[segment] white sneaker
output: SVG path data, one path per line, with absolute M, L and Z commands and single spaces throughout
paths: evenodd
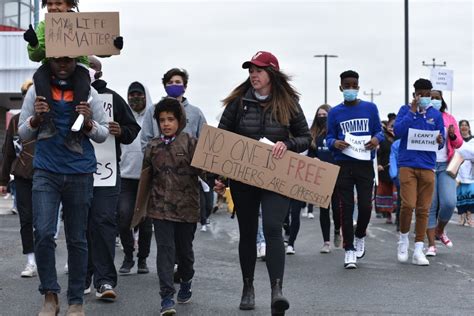
M 427 251 L 425 255 L 426 256 L 430 256 L 432 257 L 436 256 L 437 252 L 437 250 L 435 246 L 430 246 Z
M 21 273 L 21 277 L 32 277 L 36 276 L 37 272 L 37 268 L 35 264 L 33 264 L 27 263 L 24 270 Z
M 264 260 L 265 260 L 266 254 L 266 243 L 261 243 L 260 246 L 260 251 L 261 259 Z
M 353 250 L 348 250 L 344 252 L 346 253 L 345 254 L 344 267 L 347 269 L 356 269 L 357 267 L 357 259 L 356 252 Z
M 329 253 L 331 252 L 331 248 L 329 242 L 325 242 L 320 250 L 320 253 Z
M 310 219 L 314 219 L 314 217 L 313 213 L 308 213 L 307 218 Z
M 360 259 L 364 257 L 365 253 L 365 237 L 361 238 L 354 237 L 354 245 L 356 249 L 355 251 L 356 253 L 357 259 Z
M 87 295 L 91 293 L 92 287 L 92 283 L 89 287 L 84 290 L 84 295 Z
M 203 226 L 202 224 L 200 231 L 203 232 L 207 232 L 207 226 L 205 223 Z
M 287 255 L 293 255 L 295 254 L 295 250 L 293 246 L 289 245 L 288 246 L 286 252 Z
M 408 254 L 409 242 L 408 235 L 409 233 L 404 234 L 400 233 L 399 238 L 398 246 L 397 257 L 399 262 L 406 262 L 408 259 Z
M 301 216 L 304 217 L 308 217 L 308 208 L 306 207 L 305 206 L 302 210 Z
M 429 261 L 427 260 L 425 255 L 423 252 L 423 242 L 416 242 L 415 244 L 415 248 L 412 260 L 412 264 L 422 266 L 427 266 L 429 265 Z

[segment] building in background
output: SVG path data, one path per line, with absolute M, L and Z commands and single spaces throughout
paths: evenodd
M 4 135 L 10 116 L 8 112 L 13 109 L 20 109 L 22 99 L 20 91 L 21 84 L 27 79 L 31 78 L 39 64 L 30 61 L 27 52 L 26 43 L 23 38 L 23 34 L 30 24 L 37 25 L 39 16 L 40 0 L 0 0 L 0 144 L 4 139 Z

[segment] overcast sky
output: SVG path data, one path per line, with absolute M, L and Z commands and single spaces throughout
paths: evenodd
M 161 81 L 162 75 L 171 67 L 183 67 L 191 74 L 186 96 L 191 103 L 201 108 L 210 124 L 217 124 L 216 117 L 222 106 L 220 101 L 227 96 L 234 87 L 246 79 L 248 74 L 240 65 L 259 50 L 271 51 L 279 60 L 280 68 L 294 79 L 292 83 L 301 94 L 301 103 L 308 120 L 312 120 L 317 107 L 324 102 L 324 64 L 322 58 L 313 58 L 314 54 L 334 54 L 340 57 L 328 59 L 328 104 L 335 105 L 342 101 L 342 94 L 338 91 L 340 73 L 351 68 L 360 74 L 360 97 L 369 101 L 371 97 L 363 94 L 372 90 L 382 95 L 373 97 L 384 120 L 388 112 L 396 112 L 404 102 L 404 0 L 350 1 L 329 0 L 325 1 L 235 1 L 223 0 L 215 1 L 178 1 L 80 0 L 80 11 L 120 11 L 120 26 L 125 45 L 121 55 L 103 60 L 104 77 L 110 87 L 125 97 L 128 86 L 132 81 L 139 81 L 148 87 L 155 103 L 164 93 Z M 430 64 L 435 57 L 437 63 L 447 62 L 447 69 L 454 70 L 454 88 L 451 105 L 450 92 L 445 92 L 445 98 L 457 119 L 474 119 L 473 84 L 473 0 L 430 1 L 426 0 L 410 0 L 410 86 L 419 77 L 430 78 L 430 67 L 422 67 L 422 60 Z

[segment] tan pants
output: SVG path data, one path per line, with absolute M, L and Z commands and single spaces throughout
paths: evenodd
M 423 242 L 426 231 L 428 220 L 429 211 L 431 204 L 435 181 L 435 174 L 433 170 L 422 169 L 407 167 L 400 167 L 400 190 L 401 198 L 400 221 L 400 233 L 408 233 L 410 229 L 413 209 L 415 209 L 416 218 L 415 225 L 415 231 L 416 233 L 415 242 Z

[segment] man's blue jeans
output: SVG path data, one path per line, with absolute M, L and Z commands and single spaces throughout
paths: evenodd
M 65 234 L 68 252 L 68 264 L 69 268 L 67 297 L 69 304 L 82 304 L 88 257 L 86 233 L 87 229 L 88 213 L 91 205 L 93 189 L 93 174 L 77 174 L 69 175 L 53 173 L 48 171 L 36 169 L 34 173 L 32 194 L 33 208 L 33 221 L 35 241 L 35 253 L 40 283 L 39 290 L 42 295 L 47 292 L 60 293 L 60 287 L 57 281 L 57 274 L 55 266 L 55 250 L 56 244 L 54 240 L 58 212 L 60 201 L 63 205 Z

